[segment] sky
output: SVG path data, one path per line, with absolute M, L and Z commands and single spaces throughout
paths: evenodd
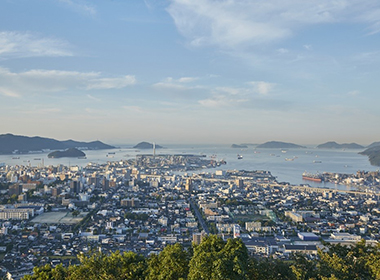
M 0 6 L 0 134 L 6 133 L 83 141 L 99 140 L 111 144 L 130 144 L 146 141 L 162 144 L 202 144 L 261 143 L 274 140 L 302 144 L 318 144 L 330 141 L 342 143 L 354 142 L 365 145 L 380 140 L 380 1 L 370 0 L 108 0 L 1 0 Z

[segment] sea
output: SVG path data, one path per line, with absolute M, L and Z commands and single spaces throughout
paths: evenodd
M 227 145 L 162 145 L 166 148 L 160 149 L 156 149 L 156 154 L 188 154 L 201 155 L 218 160 L 224 160 L 228 163 L 212 169 L 203 169 L 198 172 L 208 172 L 212 173 L 218 170 L 261 170 L 270 171 L 273 176 L 275 176 L 278 182 L 286 182 L 293 185 L 308 184 L 313 187 L 329 188 L 343 190 L 350 190 L 355 188 L 344 185 L 336 185 L 332 183 L 321 183 L 303 180 L 301 175 L 305 172 L 314 174 L 326 172 L 350 174 L 354 174 L 358 171 L 374 171 L 379 170 L 379 167 L 373 166 L 369 163 L 368 157 L 358 154 L 362 150 L 322 149 L 318 149 L 314 147 L 309 147 L 297 149 L 283 149 L 277 148 L 271 149 L 257 148 L 253 145 L 249 145 L 248 148 L 241 149 L 232 147 Z M 0 164 L 11 165 L 45 166 L 52 165 L 56 166 L 62 164 L 68 166 L 78 166 L 83 167 L 90 163 L 94 163 L 101 164 L 110 161 L 118 161 L 135 158 L 138 154 L 153 154 L 153 150 L 140 150 L 134 149 L 132 145 L 120 145 L 118 148 L 109 150 L 86 150 L 86 159 L 74 158 L 65 158 L 53 159 L 47 157 L 48 152 L 17 155 L 0 155 Z

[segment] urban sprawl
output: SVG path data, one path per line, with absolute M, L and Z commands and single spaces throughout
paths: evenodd
M 379 229 L 380 215 L 379 195 L 380 173 L 359 171 L 355 174 L 324 174 L 324 179 L 338 184 L 343 183 L 358 187 L 356 191 L 318 188 L 312 188 L 307 185 L 296 186 L 285 183 L 278 183 L 269 171 L 217 170 L 224 162 L 211 157 L 192 155 L 137 155 L 135 159 L 100 164 L 90 163 L 85 167 L 71 166 L 12 166 L 4 165 L 0 167 L 1 204 L 0 209 L 0 243 L 1 275 L 16 278 L 33 273 L 33 267 L 49 264 L 54 267 L 59 264 L 66 266 L 78 263 L 77 254 L 89 254 L 95 250 L 107 253 L 117 251 L 132 251 L 146 256 L 159 253 L 167 244 L 182 243 L 186 247 L 199 243 L 206 234 L 218 234 L 224 238 L 241 238 L 250 252 L 257 256 L 286 259 L 294 253 L 302 253 L 312 258 L 325 243 L 353 244 L 363 239 L 369 244 L 376 244 L 380 237 Z M 215 168 L 215 172 L 201 172 L 206 169 Z

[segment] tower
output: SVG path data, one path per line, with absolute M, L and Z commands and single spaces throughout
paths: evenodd
M 185 187 L 186 191 L 189 191 L 187 192 L 191 193 L 193 189 L 192 186 L 192 182 L 191 178 L 187 178 L 186 181 Z

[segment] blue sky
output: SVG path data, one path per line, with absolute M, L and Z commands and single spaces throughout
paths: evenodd
M 371 0 L 219 0 L 141 0 L 2 0 L 0 6 L 0 133 L 11 133 L 32 136 L 37 135 L 64 140 L 69 138 L 86 141 L 98 139 L 111 144 L 133 143 L 144 141 L 163 143 L 258 143 L 275 140 L 305 144 L 318 144 L 327 141 L 369 143 L 380 140 L 380 93 L 380 2 Z

